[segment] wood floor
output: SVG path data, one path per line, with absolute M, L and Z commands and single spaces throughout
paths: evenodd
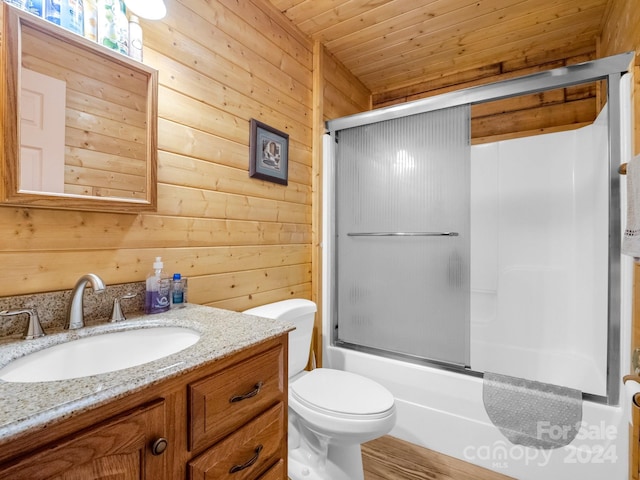
M 385 436 L 362 445 L 362 451 L 365 480 L 515 480 L 512 478 L 421 447 L 390 436 Z

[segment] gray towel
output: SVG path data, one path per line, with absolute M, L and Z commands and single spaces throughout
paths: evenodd
M 627 172 L 626 176 L 627 182 L 627 221 L 622 242 L 622 253 L 634 257 L 640 257 L 640 156 L 635 156 L 627 165 Z
M 582 416 L 582 392 L 574 389 L 513 377 L 488 372 L 484 372 L 483 399 L 486 412 L 491 420 L 508 440 L 514 444 L 543 449 L 553 449 L 568 445 L 578 433 Z

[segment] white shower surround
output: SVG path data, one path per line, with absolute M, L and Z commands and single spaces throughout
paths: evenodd
M 470 364 L 473 371 L 488 371 L 572 388 L 591 394 L 606 396 L 607 344 L 608 210 L 608 123 L 605 109 L 592 125 L 575 130 L 479 145 L 471 147 L 471 349 Z
M 398 421 L 391 435 L 521 480 L 541 480 L 579 478 L 583 480 L 624 480 L 628 474 L 628 399 L 621 398 L 622 406 L 609 406 L 584 401 L 581 431 L 572 443 L 560 449 L 544 451 L 510 444 L 490 421 L 482 405 L 482 379 L 336 347 L 324 342 L 324 366 L 358 373 L 378 381 L 389 389 L 396 398 Z M 475 258 L 486 263 L 487 271 L 472 267 L 472 332 L 471 361 L 508 369 L 517 365 L 541 381 L 596 390 L 604 388 L 603 371 L 602 329 L 583 322 L 583 316 L 592 306 L 606 318 L 606 308 L 598 300 L 585 306 L 579 296 L 569 311 L 565 309 L 554 318 L 567 318 L 571 342 L 567 349 L 554 343 L 559 337 L 555 324 L 531 325 L 533 317 L 528 310 L 534 295 L 525 298 L 526 304 L 515 302 L 509 308 L 501 309 L 493 305 L 492 295 L 498 296 L 498 286 L 508 281 L 510 272 L 521 273 L 533 268 L 525 262 L 526 239 L 521 243 L 511 251 L 498 243 L 492 258 L 505 260 L 492 263 L 490 257 Z M 582 181 L 598 171 L 598 167 L 583 168 L 581 159 L 596 151 L 597 139 L 601 134 L 597 123 L 586 137 L 578 132 L 565 132 L 579 137 L 564 141 L 563 134 L 542 135 L 521 140 L 528 153 L 534 151 L 537 157 L 571 152 L 561 164 L 548 169 L 550 182 L 571 181 L 575 195 L 570 209 L 552 213 L 551 224 L 561 225 L 580 208 L 595 208 L 593 192 L 581 190 Z M 627 372 L 631 331 L 632 259 L 622 256 L 621 268 L 620 372 Z M 621 82 L 622 114 L 622 161 L 630 160 L 630 85 L 626 75 Z M 581 271 L 581 256 L 592 250 L 576 252 L 555 252 L 556 266 L 536 267 L 543 272 L 548 268 L 566 268 L 571 264 L 579 269 L 571 275 L 579 278 L 571 289 L 584 288 L 580 283 L 586 276 L 599 273 Z M 329 317 L 332 288 L 329 284 L 332 266 L 326 254 L 324 258 L 323 333 L 326 340 L 333 334 Z M 522 232 L 489 231 L 489 225 L 509 217 L 504 211 L 492 216 L 491 209 L 485 210 L 486 236 L 514 235 L 521 239 Z M 481 160 L 488 149 L 498 148 L 506 158 L 512 157 L 510 141 L 498 145 L 484 146 L 472 154 Z M 515 315 L 525 319 L 522 331 L 508 332 L 500 330 L 504 321 Z M 553 232 L 552 243 L 563 235 L 574 238 L 588 225 L 565 225 L 561 232 Z M 332 187 L 327 183 L 325 189 L 324 219 L 331 208 Z M 543 204 L 539 212 L 543 215 L 551 192 L 536 192 Z M 334 178 L 332 161 L 325 161 L 325 179 Z M 330 228 L 325 228 L 324 251 L 331 251 Z M 530 166 L 530 162 L 518 153 L 514 165 Z M 557 292 L 542 289 L 542 298 L 553 299 Z M 506 268 L 508 256 L 517 259 L 514 268 Z M 327 136 L 324 147 L 326 154 L 330 154 L 332 146 Z M 483 354 L 481 341 L 491 348 L 491 355 Z M 522 341 L 513 345 L 507 343 L 519 334 Z M 624 212 L 625 181 L 620 185 Z M 486 286 L 496 279 L 495 294 Z M 540 348 L 540 340 L 551 340 L 547 346 Z M 526 190 L 526 177 L 519 185 Z M 476 242 L 471 249 L 478 248 L 484 244 Z M 536 143 L 551 140 L 550 146 Z M 606 157 L 600 161 L 606 170 Z M 476 209 L 476 221 L 482 221 Z M 517 183 L 510 188 L 517 191 Z M 510 214 L 517 215 L 517 207 Z M 505 271 L 499 272 L 501 264 Z

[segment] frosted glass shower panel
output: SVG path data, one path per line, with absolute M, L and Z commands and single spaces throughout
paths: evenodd
M 468 365 L 469 325 L 469 222 L 469 107 L 463 106 L 396 119 L 337 132 L 336 159 L 336 208 L 338 312 L 338 341 L 404 355 L 462 365 Z

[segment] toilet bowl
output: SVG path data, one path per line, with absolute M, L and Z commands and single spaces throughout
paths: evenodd
M 396 410 L 393 396 L 385 387 L 363 376 L 347 372 L 324 368 L 305 371 L 310 349 L 316 305 L 311 300 L 293 299 L 253 308 L 243 313 L 288 321 L 296 326 L 296 330 L 289 333 L 289 396 L 288 475 L 291 480 L 364 480 L 360 445 L 388 433 L 394 426 L 396 419 Z

